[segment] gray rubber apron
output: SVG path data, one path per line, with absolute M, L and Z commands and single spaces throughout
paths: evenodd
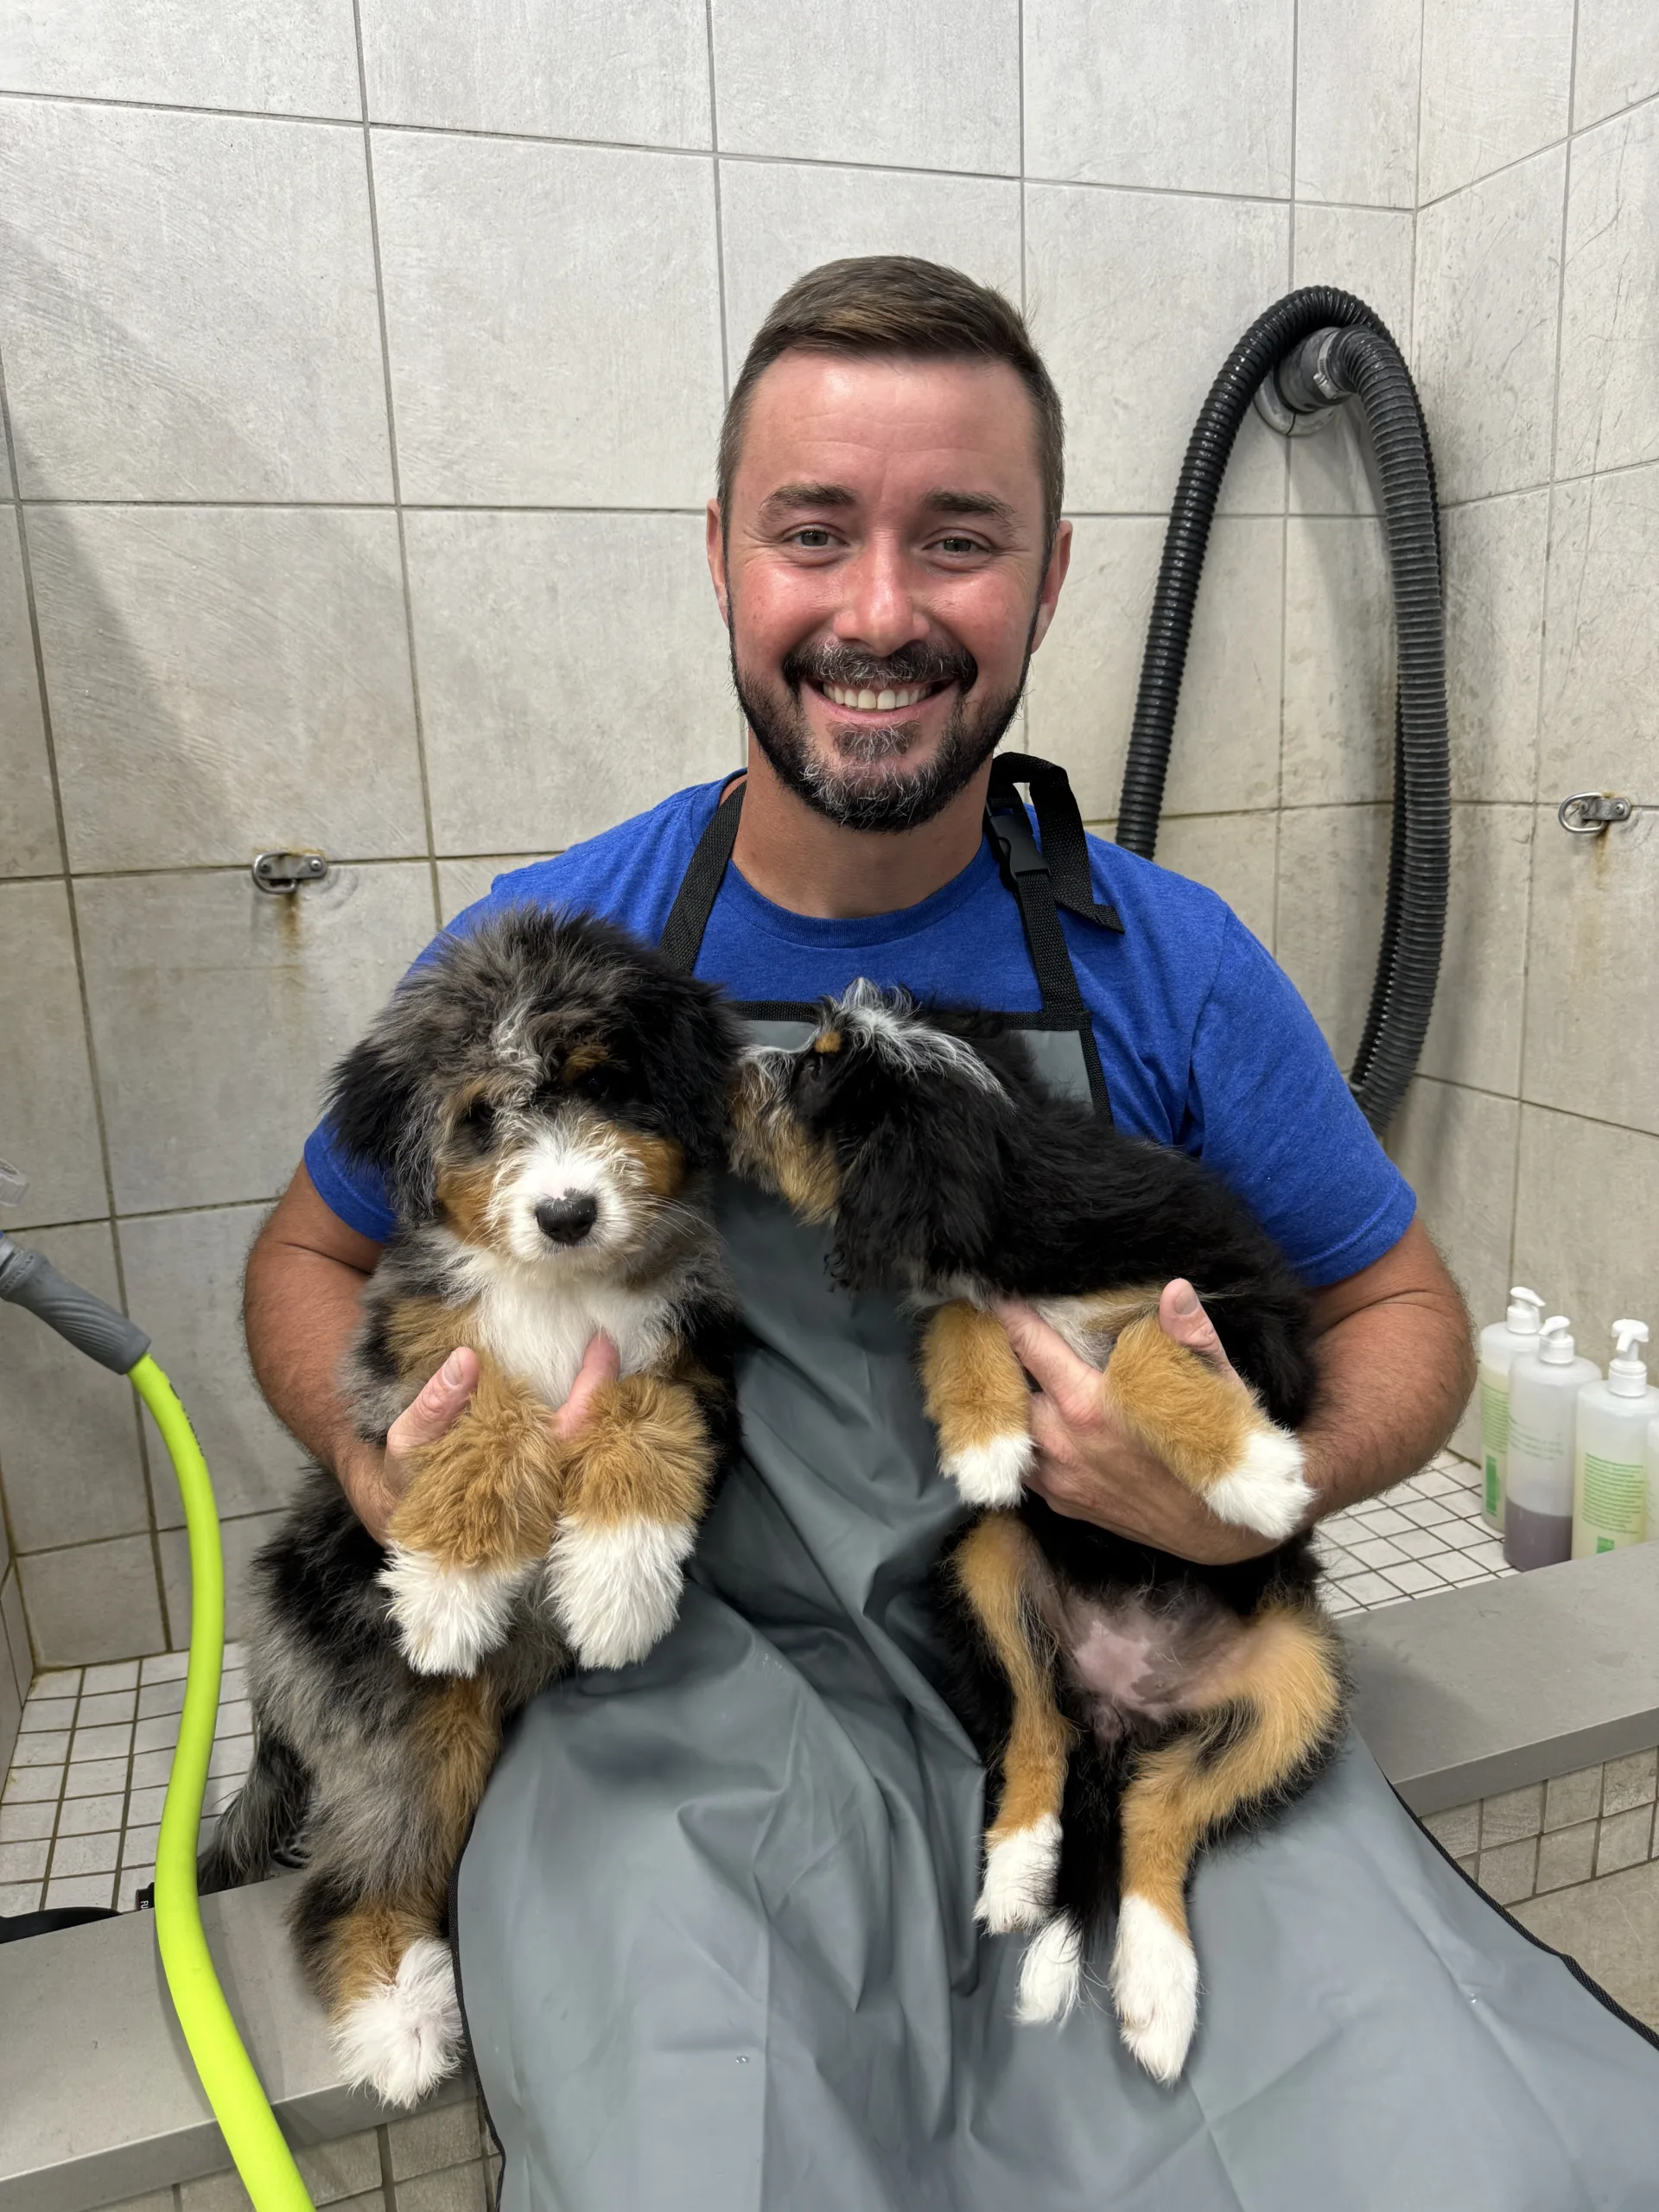
M 1183 2081 L 1160 2089 L 1127 2057 L 1103 2000 L 1054 2031 L 1012 2022 L 1020 1939 L 980 1937 L 973 1923 L 982 1811 L 980 1764 L 939 1692 L 925 1578 L 963 1509 L 942 1478 L 912 1378 L 906 1325 L 892 1301 L 832 1287 L 822 1236 L 750 1190 L 728 1184 L 721 1212 L 750 1334 L 739 1367 L 744 1448 L 703 1531 L 677 1630 L 642 1665 L 560 1682 L 521 1716 L 491 1783 L 456 1881 L 454 1927 L 478 2075 L 505 2153 L 505 2212 L 1648 2212 L 1659 2204 L 1659 2052 L 1481 1897 L 1402 1811 L 1362 1745 L 1352 1741 L 1318 1788 L 1261 1838 L 1204 1857 L 1191 1906 L 1204 1982 L 1199 2032 Z M 808 1009 L 755 1008 L 772 1034 Z M 1041 1035 L 1065 1036 L 1058 1006 Z

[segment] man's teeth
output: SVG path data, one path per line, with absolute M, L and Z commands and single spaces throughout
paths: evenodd
M 880 711 L 910 707 L 919 702 L 932 687 L 925 684 L 899 689 L 885 689 L 879 692 L 871 690 L 826 684 L 822 687 L 832 703 L 842 708 Z

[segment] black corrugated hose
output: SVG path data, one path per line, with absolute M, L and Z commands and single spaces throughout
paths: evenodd
M 1238 429 L 1259 385 L 1286 365 L 1280 389 L 1291 397 L 1316 387 L 1319 403 L 1357 394 L 1363 410 L 1380 475 L 1395 597 L 1397 660 L 1394 803 L 1388 895 L 1372 999 L 1349 1084 L 1373 1129 L 1385 1130 L 1414 1071 L 1432 1008 L 1441 949 L 1449 865 L 1450 812 L 1440 556 L 1433 461 L 1420 404 L 1409 373 L 1383 323 L 1363 301 L 1334 288 L 1309 287 L 1289 295 L 1260 317 L 1240 340 L 1211 388 L 1188 444 L 1170 517 L 1152 610 L 1119 808 L 1117 842 L 1149 859 L 1153 855 L 1192 615 L 1217 493 Z

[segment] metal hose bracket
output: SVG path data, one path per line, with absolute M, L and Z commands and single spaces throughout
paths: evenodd
M 1433 460 L 1419 399 L 1408 371 L 1384 324 L 1362 300 L 1331 287 L 1307 287 L 1281 300 L 1243 334 L 1211 387 L 1188 443 L 1171 511 L 1149 622 L 1119 808 L 1117 842 L 1147 859 L 1154 856 L 1179 692 L 1205 553 L 1225 467 L 1245 412 L 1268 377 L 1278 409 L 1294 416 L 1331 408 L 1351 394 L 1361 404 L 1378 465 L 1395 594 L 1397 660 L 1394 814 L 1387 904 L 1370 1007 L 1349 1084 L 1374 1130 L 1385 1129 L 1411 1077 L 1432 1009 L 1442 942 L 1449 855 L 1449 787 L 1440 535 Z

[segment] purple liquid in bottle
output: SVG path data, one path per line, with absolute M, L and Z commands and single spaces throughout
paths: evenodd
M 1505 1501 L 1503 1552 L 1507 1563 L 1522 1571 L 1567 1561 L 1572 1555 L 1572 1513 L 1560 1516 L 1534 1510 L 1518 1504 L 1512 1496 Z

